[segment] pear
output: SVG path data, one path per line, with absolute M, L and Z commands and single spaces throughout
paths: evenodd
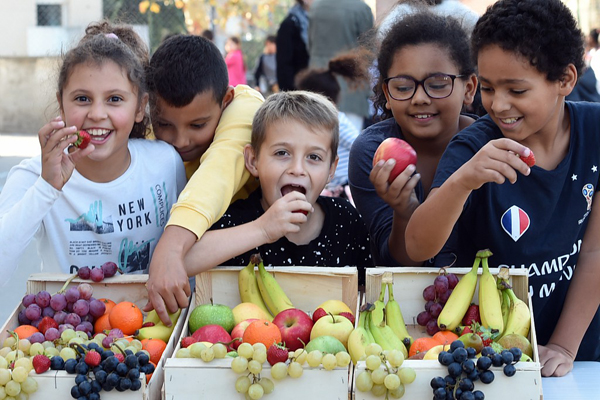
M 478 334 L 474 333 L 468 333 L 463 335 L 458 338 L 465 346 L 466 347 L 470 347 L 475 349 L 476 353 L 480 353 L 483 348 L 483 344 L 482 339 Z
M 533 357 L 533 350 L 531 344 L 527 338 L 519 334 L 514 333 L 510 334 L 504 336 L 498 340 L 499 344 L 506 349 L 509 349 L 515 347 L 521 349 L 522 353 L 528 355 L 529 357 Z

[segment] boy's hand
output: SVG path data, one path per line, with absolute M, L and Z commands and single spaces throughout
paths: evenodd
M 419 203 L 414 190 L 420 178 L 419 174 L 413 174 L 415 170 L 415 165 L 409 165 L 390 185 L 388 181 L 391 172 L 395 165 L 395 160 L 390 159 L 386 161 L 379 161 L 373 168 L 369 176 L 369 178 L 375 189 L 378 196 L 388 204 L 399 216 L 408 220 Z
M 38 134 L 39 141 L 41 146 L 42 178 L 56 189 L 60 191 L 71 176 L 76 164 L 78 160 L 88 155 L 94 150 L 94 146 L 90 145 L 85 149 L 77 149 L 65 154 L 65 149 L 70 145 L 77 140 L 77 135 L 73 135 L 77 130 L 75 126 L 67 127 L 61 117 L 56 117 L 41 128 Z
M 308 220 L 308 214 L 314 211 L 312 204 L 307 201 L 304 194 L 296 191 L 292 191 L 273 203 L 265 213 L 259 219 L 266 243 L 273 243 L 289 233 L 295 233 L 300 231 L 300 225 L 304 223 Z
M 538 345 L 538 350 L 540 359 L 540 363 L 542 367 L 541 374 L 542 376 L 547 377 L 553 376 L 558 377 L 564 376 L 573 369 L 574 356 L 572 355 L 560 346 L 550 343 L 546 346 Z
M 470 191 L 478 189 L 484 184 L 490 182 L 501 184 L 507 179 L 512 183 L 515 183 L 517 179 L 517 171 L 526 176 L 530 174 L 530 169 L 520 156 L 527 157 L 531 151 L 526 147 L 513 140 L 505 138 L 501 138 L 489 142 L 476 153 L 472 158 L 456 171 L 457 178 L 466 189 Z
M 186 253 L 195 242 L 196 236 L 186 229 L 176 226 L 169 226 L 165 230 L 158 243 L 152 257 L 149 269 L 149 278 L 146 284 L 148 292 L 148 302 L 142 309 L 147 312 L 154 308 L 164 325 L 170 326 L 171 322 L 167 311 L 172 313 L 188 306 L 188 299 L 191 293 L 188 276 L 183 260 Z

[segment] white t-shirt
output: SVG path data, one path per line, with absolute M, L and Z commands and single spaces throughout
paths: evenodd
M 36 238 L 38 251 L 42 260 L 42 271 L 47 272 L 75 273 L 79 266 L 99 267 L 107 261 L 113 261 L 126 273 L 146 273 L 150 258 L 168 220 L 170 209 L 186 182 L 183 162 L 172 146 L 164 142 L 139 139 L 131 139 L 128 144 L 132 162 L 126 172 L 118 178 L 108 183 L 96 183 L 85 178 L 75 170 L 61 191 L 55 189 L 41 177 L 41 156 L 25 160 L 10 170 L 4 189 L 0 194 L 0 282 L 5 282 L 14 271 L 24 251 L 32 239 Z

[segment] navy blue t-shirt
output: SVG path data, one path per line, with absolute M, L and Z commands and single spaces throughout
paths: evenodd
M 554 170 L 548 171 L 534 165 L 529 176 L 519 175 L 515 185 L 507 181 L 503 184 L 489 183 L 472 192 L 454 229 L 452 245 L 447 243 L 442 253 L 454 253 L 457 257 L 456 266 L 471 266 L 478 250 L 489 248 L 494 255 L 490 259 L 490 266 L 528 269 L 538 343 L 543 345 L 547 343 L 558 321 L 577 262 L 582 242 L 588 223 L 594 191 L 598 187 L 600 160 L 600 103 L 567 103 L 571 124 L 569 152 Z M 438 187 L 489 141 L 503 137 L 499 129 L 488 116 L 480 119 L 454 137 L 439 163 L 432 187 Z M 597 312 L 579 349 L 578 360 L 600 360 L 600 318 Z
M 273 243 L 266 244 L 226 261 L 221 265 L 238 266 L 246 266 L 249 262 L 251 255 L 259 252 L 266 265 L 279 266 L 326 266 L 333 267 L 351 266 L 364 267 L 373 265 L 370 252 L 369 237 L 365 225 L 357 211 L 348 200 L 341 198 L 335 198 L 319 196 L 316 203 L 321 206 L 325 215 L 323 226 L 319 236 L 306 245 L 296 245 L 284 237 Z M 222 229 L 244 224 L 255 220 L 265 213 L 260 202 L 263 192 L 258 188 L 246 199 L 238 200 L 231 205 L 220 220 L 213 224 L 211 230 Z

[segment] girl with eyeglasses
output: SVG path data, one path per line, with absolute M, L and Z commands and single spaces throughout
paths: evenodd
M 383 120 L 364 130 L 354 142 L 350 153 L 349 170 L 349 183 L 355 204 L 367 224 L 371 236 L 372 252 L 377 266 L 420 265 L 407 256 L 405 246 L 405 228 L 412 214 L 428 195 L 437 165 L 448 143 L 457 132 L 473 123 L 477 117 L 463 114 L 463 107 L 472 103 L 477 85 L 474 66 L 471 61 L 468 36 L 456 19 L 438 16 L 426 10 L 407 16 L 395 23 L 388 31 L 381 44 L 377 60 L 379 79 L 374 88 L 375 98 L 374 103 Z M 392 136 L 406 141 L 416 150 L 418 157 L 417 166 L 410 166 L 389 185 L 388 179 L 395 163 L 392 159 L 372 165 L 373 156 L 380 143 Z

